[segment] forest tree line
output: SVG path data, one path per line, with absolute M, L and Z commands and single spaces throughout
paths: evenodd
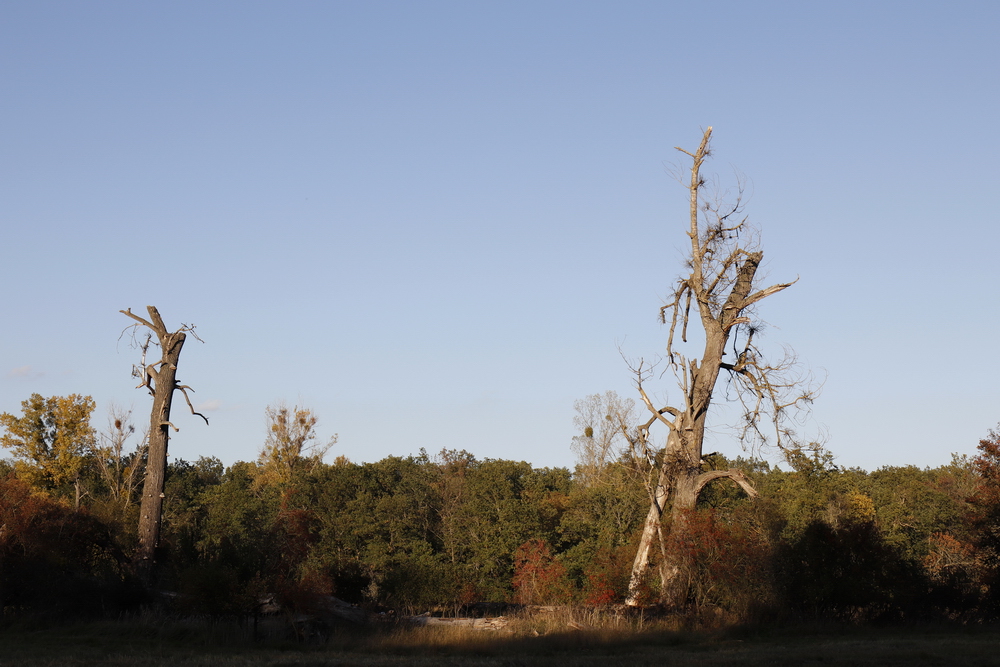
M 269 408 L 270 429 L 256 459 L 225 466 L 216 458 L 172 461 L 167 470 L 157 587 L 180 612 L 252 615 L 264 600 L 273 599 L 287 609 L 306 611 L 327 594 L 373 608 L 401 611 L 455 610 L 474 602 L 607 605 L 623 602 L 629 593 L 630 570 L 648 507 L 647 491 L 637 477 L 644 468 L 625 451 L 595 459 L 582 457 L 576 468 L 536 468 L 525 462 L 478 458 L 466 451 L 447 450 L 367 463 L 322 459 L 333 442 L 317 443 L 315 417 L 309 410 Z M 687 518 L 690 538 L 668 547 L 687 553 L 685 610 L 735 621 L 780 616 L 858 620 L 933 616 L 971 620 L 992 617 L 997 609 L 1000 542 L 1000 434 L 991 431 L 974 458 L 955 456 L 950 464 L 935 468 L 887 467 L 871 472 L 838 466 L 822 447 L 794 451 L 780 468 L 759 460 L 728 460 L 717 453 L 704 457 L 704 470 L 743 469 L 760 496 L 751 499 L 733 483 L 708 486 Z M 7 618 L 36 613 L 114 613 L 143 602 L 129 562 L 137 544 L 138 488 L 144 466 L 142 440 L 120 410 L 100 433 L 88 425 L 94 401 L 82 396 L 44 398 L 36 394 L 23 403 L 23 415 L 2 415 L 3 443 L 15 457 L 0 463 L 0 603 Z M 647 603 L 657 601 L 657 582 L 650 578 Z

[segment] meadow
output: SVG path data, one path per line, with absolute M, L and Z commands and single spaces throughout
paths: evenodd
M 997 665 L 1000 629 L 992 627 L 911 626 L 879 629 L 827 625 L 756 628 L 741 627 L 696 631 L 677 629 L 669 619 L 600 620 L 583 610 L 561 614 L 513 618 L 503 631 L 486 631 L 463 627 L 420 627 L 404 623 L 377 623 L 361 628 L 335 630 L 326 636 L 300 641 L 287 637 L 251 638 L 249 628 L 235 623 L 149 617 L 33 628 L 29 625 L 12 625 L 0 631 L 0 667 L 108 666 L 121 667 L 180 665 L 187 667 L 226 667 L 352 665 L 366 666 L 425 665 L 537 666 L 570 665 L 610 667 L 640 665 L 700 666 L 811 665 Z

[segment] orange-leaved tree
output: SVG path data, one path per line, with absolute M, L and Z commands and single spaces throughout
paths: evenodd
M 532 539 L 522 544 L 515 553 L 514 562 L 515 571 L 513 581 L 516 601 L 522 604 L 555 604 L 567 602 L 571 594 L 571 587 L 563 564 L 553 556 L 547 542 L 540 539 Z

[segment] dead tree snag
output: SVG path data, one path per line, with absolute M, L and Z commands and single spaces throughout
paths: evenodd
M 628 604 L 636 605 L 652 559 L 654 547 L 659 546 L 660 600 L 673 608 L 685 603 L 691 566 L 674 546 L 689 541 L 688 517 L 706 484 L 719 479 L 730 479 L 752 497 L 757 495 L 748 478 L 740 470 L 706 470 L 702 454 L 707 418 L 720 375 L 728 381 L 727 395 L 740 403 L 743 411 L 740 428 L 743 444 L 770 444 L 788 448 L 794 435 L 788 427 L 788 419 L 811 402 L 816 392 L 795 370 L 795 358 L 789 353 L 778 363 L 767 361 L 756 343 L 763 325 L 755 317 L 755 305 L 792 285 L 794 281 L 760 287 L 758 274 L 763 258 L 756 235 L 743 214 L 742 186 L 731 203 L 702 195 L 707 183 L 700 170 L 710 154 L 711 126 L 694 152 L 677 148 L 691 159 L 689 188 L 689 216 L 687 233 L 690 245 L 685 274 L 680 277 L 669 301 L 660 310 L 660 319 L 669 329 L 664 361 L 676 377 L 681 399 L 673 405 L 656 404 L 645 386 L 654 376 L 652 367 L 641 362 L 632 365 L 639 395 L 650 417 L 635 430 L 623 431 L 631 445 L 631 459 L 644 474 L 650 505 L 631 575 Z M 650 432 L 658 426 L 666 430 L 665 438 L 654 445 Z M 689 355 L 685 348 L 701 344 L 704 348 Z M 689 343 L 689 323 L 694 339 Z
M 151 332 L 140 345 L 143 351 L 141 365 L 135 367 L 133 373 L 141 382 L 137 388 L 145 387 L 153 398 L 148 436 L 148 456 L 140 509 L 138 550 L 135 557 L 136 571 L 148 587 L 154 583 L 156 570 L 156 549 L 159 542 L 169 435 L 169 429 L 179 430 L 169 421 L 174 390 L 181 390 L 192 413 L 209 422 L 204 415 L 195 411 L 187 392 L 192 389 L 177 382 L 176 375 L 180 353 L 188 333 L 197 338 L 193 325 L 183 325 L 175 331 L 169 332 L 155 306 L 147 306 L 149 320 L 132 313 L 130 309 L 119 311 L 136 322 L 130 326 L 134 334 L 139 327 L 147 327 Z M 161 352 L 161 359 L 148 364 L 146 357 L 154 333 Z

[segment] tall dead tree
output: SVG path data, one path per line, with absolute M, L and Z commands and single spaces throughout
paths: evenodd
M 780 283 L 761 288 L 757 280 L 763 257 L 756 235 L 743 214 L 742 185 L 728 205 L 722 196 L 704 197 L 706 182 L 700 170 L 710 154 L 711 126 L 694 152 L 677 148 L 691 159 L 688 234 L 690 246 L 686 275 L 681 275 L 670 301 L 659 310 L 662 323 L 670 325 L 664 361 L 677 379 L 681 399 L 673 405 L 656 404 L 646 389 L 654 369 L 640 362 L 633 366 L 639 394 L 650 416 L 646 422 L 625 434 L 632 446 L 632 458 L 645 473 L 650 506 L 632 568 L 628 604 L 637 604 L 651 564 L 654 547 L 659 546 L 660 601 L 675 607 L 685 602 L 691 568 L 684 550 L 675 547 L 691 539 L 688 518 L 706 484 L 721 479 L 729 479 L 754 498 L 757 494 L 747 477 L 739 470 L 706 470 L 703 454 L 706 420 L 721 376 L 728 384 L 727 394 L 744 408 L 739 432 L 744 444 L 768 443 L 786 448 L 793 434 L 787 427 L 789 417 L 812 401 L 815 391 L 794 374 L 794 359 L 788 352 L 780 362 L 768 363 L 756 344 L 762 325 L 755 317 L 755 305 L 794 283 Z M 695 355 L 685 355 L 690 324 Z M 665 439 L 651 433 L 657 425 L 666 429 Z
M 141 346 L 143 352 L 141 365 L 135 367 L 133 373 L 142 383 L 137 387 L 145 387 L 153 398 L 148 439 L 147 464 L 141 500 L 139 526 L 139 546 L 135 558 L 136 571 L 148 587 L 154 583 L 156 570 L 156 550 L 159 542 L 170 427 L 179 430 L 169 421 L 174 390 L 181 390 L 192 413 L 209 422 L 204 415 L 195 411 L 187 392 L 191 387 L 177 383 L 176 374 L 180 354 L 188 332 L 197 339 L 193 325 L 183 325 L 173 333 L 167 329 L 155 306 L 147 306 L 149 320 L 132 313 L 130 309 L 119 311 L 137 323 L 131 326 L 134 335 L 138 328 L 146 326 L 151 332 Z M 156 343 L 161 351 L 161 359 L 148 364 L 146 358 L 153 334 L 157 337 Z

